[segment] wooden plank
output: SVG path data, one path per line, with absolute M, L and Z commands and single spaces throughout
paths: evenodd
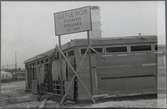
M 121 77 L 125 76 L 123 77 L 130 76 L 149 75 L 156 75 L 157 71 L 157 67 L 156 66 L 152 66 L 144 67 L 144 68 L 141 66 L 136 66 L 132 65 L 126 66 L 128 65 L 121 65 L 123 66 L 119 65 L 121 66 L 115 66 L 97 67 L 96 71 L 98 76 L 102 76 L 106 77 L 110 76 L 108 77 Z
M 121 79 L 123 78 L 119 79 L 109 79 L 103 80 L 99 79 L 98 84 L 99 82 L 98 86 L 99 84 L 99 90 L 104 90 L 110 93 L 111 91 L 111 93 L 116 91 L 120 92 L 119 91 L 125 92 L 123 91 L 131 91 L 131 93 L 136 92 L 141 92 L 146 89 L 152 89 L 150 90 L 155 91 L 156 89 L 156 78 L 154 77 L 143 77 L 141 78 L 129 78 Z

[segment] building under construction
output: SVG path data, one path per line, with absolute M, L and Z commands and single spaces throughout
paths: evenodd
M 113 38 L 91 39 L 91 48 L 87 49 L 88 44 L 86 39 L 78 39 L 72 40 L 62 46 L 62 50 L 66 59 L 68 59 L 70 63 L 79 76 L 82 81 L 88 90 L 87 91 L 93 96 L 101 95 L 105 95 L 109 97 L 116 97 L 132 95 L 157 95 L 157 37 L 153 35 L 151 36 L 138 36 Z M 75 76 L 71 68 L 65 59 L 61 54 L 60 56 L 59 50 L 56 48 L 43 53 L 38 55 L 25 61 L 26 75 L 26 89 L 35 93 L 47 92 L 53 93 L 59 97 L 61 97 L 68 92 L 68 97 L 75 100 L 88 99 L 88 96 L 83 86 Z M 67 89 L 69 85 L 71 85 L 70 90 Z M 85 53 L 86 51 L 91 57 Z M 82 60 L 83 56 L 85 58 Z M 91 63 L 89 67 L 89 62 Z

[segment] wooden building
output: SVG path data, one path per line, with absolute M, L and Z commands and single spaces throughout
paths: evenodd
M 83 56 L 87 48 L 87 39 L 78 39 L 72 40 L 61 47 L 65 55 L 79 75 L 81 79 L 84 83 L 92 95 L 93 96 L 104 94 L 111 96 L 120 96 L 135 95 L 152 94 L 157 95 L 157 37 L 153 35 L 149 36 L 133 36 L 125 37 L 113 38 L 91 39 L 91 46 L 96 52 L 91 49 L 90 51 L 91 55 L 91 63 L 92 73 L 89 72 L 89 59 L 87 54 L 80 68 L 79 67 L 80 63 Z M 36 93 L 39 85 L 40 84 L 48 83 L 46 84 L 52 88 L 47 91 L 53 92 L 61 96 L 65 93 L 70 82 L 74 74 L 65 60 L 62 57 L 62 68 L 60 68 L 60 57 L 57 49 L 56 48 L 46 52 L 29 59 L 25 61 L 26 75 L 26 89 Z M 69 97 L 76 100 L 83 99 L 88 99 L 87 93 L 77 79 L 74 79 L 74 81 L 70 91 Z M 62 88 L 60 87 L 54 86 L 58 81 L 62 82 Z M 64 92 L 58 91 L 54 91 L 62 89 Z

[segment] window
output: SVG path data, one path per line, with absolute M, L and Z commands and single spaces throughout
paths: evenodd
M 91 53 L 95 53 L 95 51 L 101 53 L 102 53 L 102 48 L 94 48 L 95 50 L 94 52 L 91 48 L 90 52 L 91 50 Z
M 68 77 L 69 79 L 68 75 L 69 77 L 68 72 L 69 74 L 68 69 L 68 64 L 66 62 L 66 78 L 67 82 L 69 80 Z
M 82 48 L 81 50 L 81 54 L 84 54 L 86 52 L 86 48 Z
M 151 45 L 139 45 L 135 46 L 131 46 L 131 51 L 150 51 L 151 49 Z
M 48 62 L 48 58 L 47 59 L 46 57 L 45 62 Z
M 81 50 L 81 54 L 84 54 L 86 52 L 86 48 L 82 48 Z M 94 48 L 96 51 L 102 53 L 102 48 Z M 90 52 L 91 50 L 91 53 L 95 53 L 91 48 Z
M 158 48 L 157 44 L 156 46 L 155 44 L 155 50 L 159 49 Z
M 96 53 L 91 49 L 90 49 L 90 53 Z
M 57 60 L 59 57 L 59 52 L 57 52 L 56 54 Z
M 49 69 L 49 64 L 45 64 L 44 67 L 44 69 L 47 73 Z
M 57 52 L 54 58 L 57 59 L 59 59 L 59 53 Z
M 125 47 L 110 47 L 106 48 L 106 52 L 127 52 L 127 47 L 123 46 Z
M 57 55 L 56 54 L 55 59 L 59 59 L 59 55 Z
M 63 52 L 65 56 L 66 56 L 66 52 Z
M 94 48 L 97 52 L 102 53 L 103 49 L 101 48 Z
M 37 64 L 40 64 L 39 60 L 38 62 L 37 60 Z
M 68 56 L 73 56 L 74 55 L 74 51 L 72 50 L 68 52 Z
M 41 60 L 41 64 L 42 63 L 45 61 Z

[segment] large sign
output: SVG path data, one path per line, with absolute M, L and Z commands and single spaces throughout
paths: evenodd
M 55 33 L 57 36 L 60 35 L 69 34 L 79 32 L 88 31 L 86 30 L 91 30 L 91 15 L 90 8 L 88 5 L 87 7 L 77 8 L 79 9 L 74 9 L 66 11 L 55 13 L 54 12 L 55 28 Z

